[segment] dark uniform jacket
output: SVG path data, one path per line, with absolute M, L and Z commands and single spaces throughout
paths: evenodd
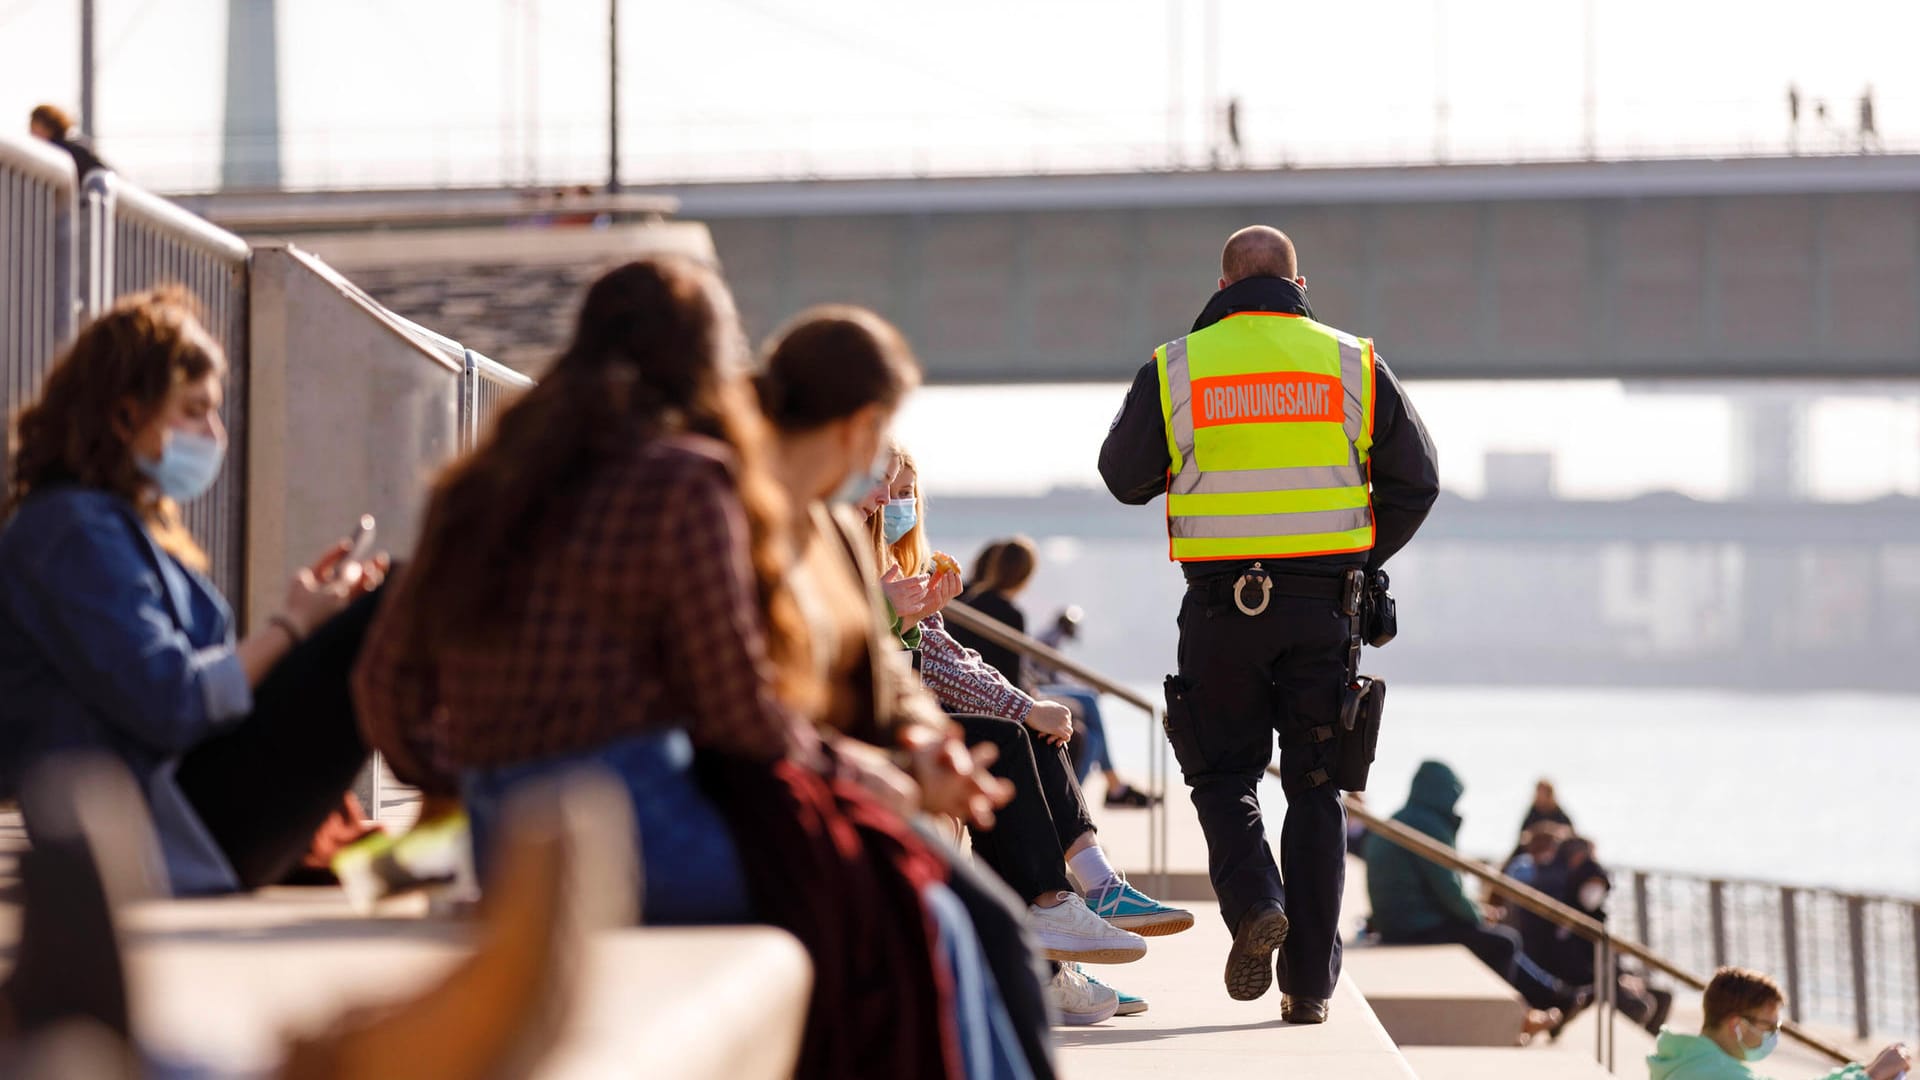
M 1376 352 L 1374 444 L 1371 451 L 1371 474 L 1376 535 L 1372 552 L 1285 559 L 1279 566 L 1287 572 L 1334 575 L 1359 564 L 1375 570 L 1406 545 L 1424 521 L 1438 493 L 1437 458 L 1432 439 L 1391 371 Z M 1165 492 L 1171 464 L 1154 360 L 1150 360 L 1140 369 L 1102 447 L 1098 466 L 1111 493 L 1124 504 L 1143 505 Z M 1194 333 L 1238 312 L 1257 311 L 1313 316 L 1304 288 L 1289 279 L 1253 276 L 1216 292 L 1192 326 Z M 1252 561 L 1189 562 L 1183 566 L 1189 581 L 1238 576 Z

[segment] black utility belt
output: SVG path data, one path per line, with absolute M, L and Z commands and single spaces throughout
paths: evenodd
M 1342 600 L 1345 587 L 1342 578 L 1314 575 L 1268 572 L 1273 594 L 1325 601 L 1338 605 Z M 1221 577 L 1189 583 L 1189 591 L 1199 594 L 1209 607 L 1235 607 L 1235 578 Z

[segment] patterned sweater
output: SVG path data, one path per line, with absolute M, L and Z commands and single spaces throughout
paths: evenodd
M 1033 699 L 1009 682 L 976 652 L 961 645 L 946 630 L 942 616 L 936 613 L 919 622 L 922 681 L 944 708 L 955 713 L 986 715 L 1024 723 L 1033 708 Z

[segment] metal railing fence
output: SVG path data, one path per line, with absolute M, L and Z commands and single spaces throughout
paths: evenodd
M 470 349 L 464 351 L 465 374 L 463 378 L 460 412 L 461 451 L 470 451 L 476 447 L 502 411 L 522 392 L 534 385 L 533 379 Z
M 1639 869 L 1620 875 L 1631 880 L 1632 920 L 1639 939 L 1693 967 L 1708 969 L 1730 964 L 1776 973 L 1786 992 L 1788 1014 L 1797 1021 L 1848 1027 L 1861 1039 L 1877 1032 L 1920 1030 L 1920 900 Z
M 79 185 L 69 156 L 39 141 L 0 138 L 0 424 L 9 429 L 0 435 L 0 500 L 4 499 L 10 474 L 8 442 L 13 414 L 31 400 L 55 354 L 71 337 L 78 315 L 81 255 L 79 247 Z
M 1650 973 L 1663 975 L 1693 990 L 1704 990 L 1708 981 L 1693 970 L 1646 945 L 1617 935 L 1606 925 L 1400 822 L 1376 815 L 1361 804 L 1347 799 L 1345 806 L 1349 817 L 1362 823 L 1373 836 L 1402 848 L 1423 859 L 1457 873 L 1469 875 L 1489 885 L 1506 900 L 1595 945 L 1595 957 L 1596 1058 L 1612 1072 L 1615 1054 L 1614 994 L 1616 981 L 1604 975 L 1614 971 L 1617 958 L 1632 958 L 1643 964 Z M 1852 1060 L 1843 1050 L 1807 1031 L 1796 1018 L 1782 1022 L 1782 1034 L 1844 1065 Z M 1268 772 L 1278 778 L 1279 769 L 1270 766 Z
M 1165 794 L 1169 766 L 1167 741 L 1161 737 L 1164 721 L 1162 704 L 983 614 L 956 599 L 942 610 L 946 620 L 1034 661 L 1057 670 L 1106 695 L 1110 695 L 1146 712 L 1151 722 L 1147 725 L 1148 751 L 1148 790 Z M 1168 885 L 1168 812 L 1162 798 L 1149 806 L 1149 871 L 1158 894 L 1165 895 Z

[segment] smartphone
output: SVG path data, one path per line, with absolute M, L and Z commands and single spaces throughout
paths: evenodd
M 333 577 L 337 579 L 342 574 L 348 572 L 346 568 L 352 566 L 356 568 L 354 572 L 371 556 L 376 537 L 376 520 L 371 514 L 363 514 L 359 518 L 348 539 L 349 550 L 336 565 Z

